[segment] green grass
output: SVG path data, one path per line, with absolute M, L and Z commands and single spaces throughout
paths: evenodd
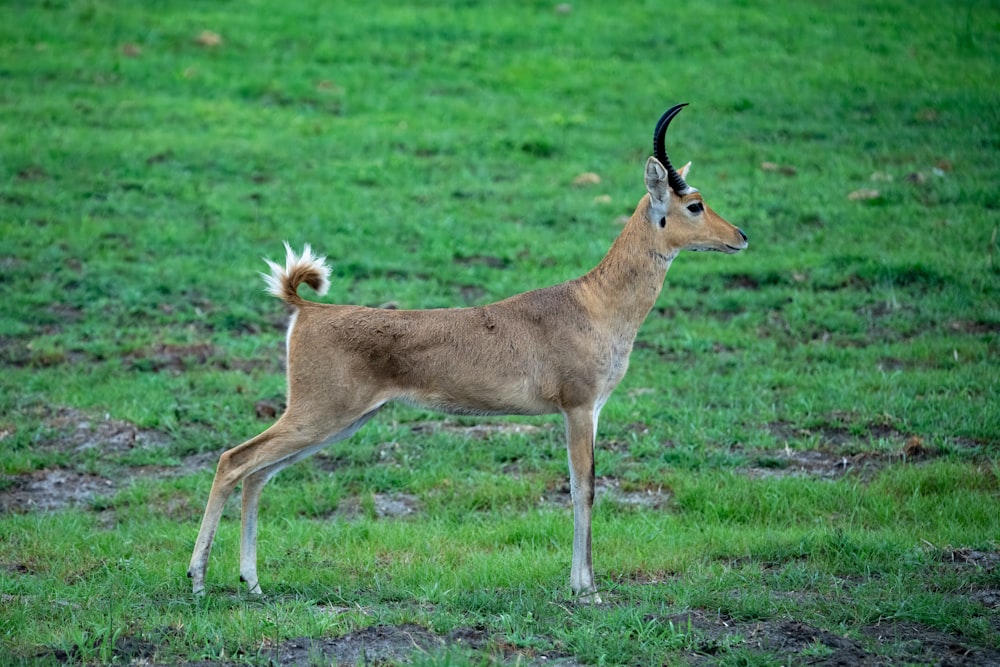
M 440 637 L 472 628 L 483 641 L 413 653 L 415 665 L 523 663 L 562 658 L 585 664 L 775 664 L 845 653 L 833 636 L 887 660 L 918 662 L 939 635 L 988 659 L 1000 655 L 998 588 L 1000 525 L 1000 259 L 997 246 L 1000 10 L 988 3 L 802 3 L 703 2 L 673 13 L 660 2 L 576 4 L 563 13 L 552 3 L 377 3 L 361 12 L 349 4 L 54 1 L 0 6 L 0 509 L 0 652 L 16 662 L 268 662 L 268 649 L 294 637 L 334 641 L 368 627 L 416 624 Z M 217 454 L 267 427 L 257 409 L 282 406 L 284 309 L 262 292 L 260 258 L 309 241 L 334 267 L 329 301 L 416 308 L 480 304 L 578 276 L 598 262 L 640 197 L 653 124 L 664 107 L 692 102 L 671 129 L 667 147 L 716 211 L 748 232 L 751 247 L 736 257 L 685 254 L 674 263 L 659 302 L 640 333 L 629 374 L 602 412 L 596 469 L 614 488 L 598 500 L 593 554 L 606 605 L 577 606 L 567 590 L 571 534 L 562 428 L 556 418 L 496 420 L 535 428 L 476 433 L 467 419 L 433 430 L 438 415 L 394 405 L 350 440 L 284 472 L 267 487 L 261 510 L 260 570 L 266 598 L 249 598 L 237 582 L 238 506 L 228 507 L 208 572 L 208 597 L 194 600 L 184 574 Z M 93 486 L 81 502 L 43 511 L 11 500 L 55 469 Z M 412 513 L 382 517 L 378 502 L 405 494 Z M 787 623 L 809 625 L 812 639 L 794 646 Z M 597 185 L 573 185 L 582 171 L 601 175 Z M 760 642 L 760 627 L 786 642 Z

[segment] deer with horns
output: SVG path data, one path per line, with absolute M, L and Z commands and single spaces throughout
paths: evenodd
M 585 275 L 564 283 L 523 293 L 489 305 L 454 309 L 392 310 L 306 301 L 297 292 L 303 282 L 322 295 L 328 288 L 329 269 L 324 258 L 315 256 L 308 244 L 299 255 L 286 244 L 285 266 L 267 260 L 271 273 L 264 276 L 269 293 L 295 308 L 287 332 L 287 409 L 271 427 L 220 456 L 188 571 L 196 594 L 203 593 L 210 550 L 226 502 L 238 485 L 242 484 L 241 578 L 253 593 L 260 593 L 256 559 L 258 503 L 264 484 L 285 467 L 355 433 L 387 403 L 398 401 L 459 415 L 537 415 L 559 413 L 564 417 L 574 526 L 570 587 L 582 602 L 600 602 L 591 557 L 591 517 L 595 491 L 594 453 L 598 419 L 603 406 L 626 372 L 637 332 L 659 296 L 668 268 L 682 250 L 734 252 L 747 248 L 747 236 L 708 207 L 699 191 L 685 183 L 689 164 L 677 172 L 663 147 L 668 124 L 685 105 L 676 105 L 662 115 L 654 131 L 654 155 L 645 162 L 646 193 L 602 261 Z

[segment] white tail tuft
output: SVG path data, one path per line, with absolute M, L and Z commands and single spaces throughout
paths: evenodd
M 286 259 L 284 267 L 269 259 L 264 259 L 270 269 L 270 274 L 262 273 L 267 292 L 274 296 L 287 301 L 292 300 L 297 293 L 297 287 L 304 282 L 310 285 L 321 296 L 328 292 L 330 270 L 326 263 L 326 258 L 314 255 L 310 244 L 305 244 L 301 255 L 297 255 L 285 241 Z

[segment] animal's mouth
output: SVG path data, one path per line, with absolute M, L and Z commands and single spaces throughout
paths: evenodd
M 713 246 L 693 247 L 689 249 L 695 252 L 720 252 L 726 254 L 734 254 L 739 252 L 748 246 L 745 244 L 741 246 L 735 246 L 728 244 L 723 244 L 723 247 Z

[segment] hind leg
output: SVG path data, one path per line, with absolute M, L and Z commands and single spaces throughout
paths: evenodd
M 243 545 L 249 544 L 246 557 L 241 558 L 241 572 L 251 556 L 255 559 L 257 507 L 261 490 L 268 479 L 289 464 L 307 456 L 331 442 L 347 437 L 363 425 L 377 411 L 378 405 L 359 416 L 322 425 L 309 424 L 287 413 L 271 427 L 257 436 L 221 454 L 187 574 L 192 580 L 192 589 L 195 594 L 203 594 L 205 575 L 212 544 L 226 502 L 241 481 L 250 485 L 244 499 L 244 516 Z M 259 588 L 256 583 L 256 564 L 246 569 L 251 589 Z
M 281 420 L 257 436 L 223 453 L 220 457 L 207 503 L 188 569 L 188 575 L 192 580 L 192 587 L 195 594 L 204 593 L 204 579 L 211 548 L 225 504 L 237 485 L 246 477 L 263 466 L 254 464 L 259 460 L 259 452 L 265 452 L 273 447 L 275 442 L 289 438 Z
M 285 467 L 284 461 L 271 467 L 252 474 L 246 477 L 242 484 L 242 507 L 241 514 L 242 522 L 240 556 L 240 578 L 247 586 L 250 593 L 261 594 L 262 592 L 258 582 L 256 560 L 256 544 L 258 503 L 263 488 L 267 481 Z
M 284 468 L 311 455 L 328 444 L 348 438 L 352 435 L 374 416 L 378 408 L 366 414 L 349 426 L 315 446 L 301 451 L 268 467 L 259 470 L 247 476 L 242 483 L 242 523 L 240 557 L 240 580 L 245 582 L 250 593 L 261 594 L 257 571 L 257 531 L 259 500 L 264 485 Z

